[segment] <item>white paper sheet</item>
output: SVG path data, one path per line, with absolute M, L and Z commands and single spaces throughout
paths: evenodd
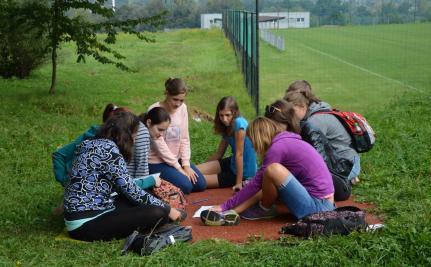
M 200 215 L 202 211 L 210 209 L 210 208 L 214 206 L 202 206 L 194 213 L 193 218 L 200 218 Z

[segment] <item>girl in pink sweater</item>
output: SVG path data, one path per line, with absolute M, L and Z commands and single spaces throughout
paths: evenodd
M 187 88 L 183 80 L 176 78 L 169 78 L 165 83 L 165 100 L 152 104 L 149 109 L 156 107 L 162 107 L 167 110 L 171 118 L 171 122 L 164 135 L 152 140 L 149 158 L 149 165 L 150 173 L 161 173 L 160 176 L 164 179 L 179 187 L 183 192 L 187 194 L 191 192 L 202 191 L 206 189 L 206 182 L 204 177 L 200 171 L 190 161 L 191 154 L 188 127 L 188 115 L 187 108 L 184 102 L 187 92 Z

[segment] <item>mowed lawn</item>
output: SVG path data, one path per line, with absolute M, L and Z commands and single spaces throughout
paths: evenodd
M 53 216 L 51 212 L 62 199 L 62 189 L 53 177 L 50 155 L 58 146 L 68 143 L 94 123 L 100 123 L 103 106 L 109 102 L 128 106 L 137 113 L 145 111 L 148 105 L 163 98 L 163 83 L 167 77 L 183 77 L 191 90 L 187 100 L 189 111 L 196 109 L 212 114 L 219 99 L 226 94 L 236 96 L 247 119 L 254 119 L 254 110 L 242 84 L 242 78 L 231 47 L 220 31 L 185 30 L 155 34 L 157 43 L 147 44 L 127 36 L 121 36 L 117 47 L 127 58 L 126 63 L 136 71 L 129 73 L 120 71 L 111 66 L 101 65 L 88 58 L 87 64 L 75 64 L 74 46 L 65 45 L 60 54 L 57 94 L 53 96 L 47 94 L 50 78 L 49 64 L 43 67 L 26 80 L 0 80 L 0 187 L 2 191 L 0 199 L 0 265 L 12 266 L 47 265 L 85 266 L 90 265 L 119 266 L 127 265 L 202 266 L 264 265 L 269 266 L 308 265 L 431 265 L 431 188 L 430 184 L 431 110 L 431 78 L 423 71 L 430 70 L 425 32 L 429 29 L 430 24 L 416 25 L 393 25 L 374 27 L 354 27 L 310 29 L 305 31 L 291 30 L 285 32 L 288 44 L 286 52 L 281 53 L 261 43 L 261 65 L 262 105 L 282 96 L 285 89 L 290 82 L 297 79 L 309 79 L 320 97 L 336 106 L 365 113 L 378 133 L 378 143 L 371 152 L 363 156 L 361 182 L 353 191 L 358 199 L 376 203 L 376 211 L 385 218 L 386 230 L 373 234 L 356 233 L 346 237 L 317 238 L 308 240 L 290 238 L 277 242 L 263 242 L 255 239 L 244 245 L 236 245 L 220 240 L 205 241 L 194 244 L 181 244 L 149 257 L 141 257 L 131 254 L 124 256 L 118 255 L 123 241 L 84 243 L 54 240 L 63 228 L 63 218 Z M 211 123 L 191 121 L 192 160 L 196 163 L 202 162 L 216 149 L 219 138 L 213 135 Z M 361 45 L 354 41 L 348 41 L 362 56 L 346 51 L 343 45 L 349 38 L 341 38 L 343 31 L 356 38 L 360 35 L 382 37 L 379 45 L 373 40 Z M 396 39 L 397 31 L 412 35 L 416 31 L 417 38 L 425 44 L 407 49 L 395 49 L 400 41 L 406 47 L 410 40 Z M 398 71 L 393 62 L 410 64 L 406 73 Z M 403 52 L 416 59 L 406 62 Z M 411 41 L 412 46 L 420 41 Z
M 353 110 L 366 113 L 371 109 L 375 109 L 386 103 L 395 96 L 399 96 L 405 91 L 430 89 L 431 79 L 431 23 L 422 24 L 359 26 L 279 30 L 274 32 L 284 37 L 286 44 L 286 51 L 281 52 L 261 42 L 261 72 L 262 104 L 271 101 L 284 92 L 290 82 L 300 79 L 308 80 L 316 90 L 319 96 L 339 108 Z

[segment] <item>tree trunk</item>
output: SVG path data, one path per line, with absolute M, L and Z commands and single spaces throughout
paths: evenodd
M 52 51 L 51 55 L 52 67 L 51 86 L 49 90 L 49 94 L 53 94 L 55 93 L 56 85 L 56 70 L 57 66 L 56 62 L 57 58 L 57 50 L 59 43 L 58 28 L 60 8 L 61 0 L 55 0 L 52 9 L 53 15 L 51 23 L 52 28 L 51 39 L 51 43 Z
M 56 61 L 57 55 L 56 51 L 56 47 L 54 46 L 52 50 L 51 60 L 52 62 L 52 69 L 51 82 L 51 86 L 49 92 L 49 94 L 53 94 L 55 93 L 56 83 L 56 66 L 57 68 Z

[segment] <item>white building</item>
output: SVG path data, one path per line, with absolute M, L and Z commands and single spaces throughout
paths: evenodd
M 222 14 L 216 13 L 212 13 L 214 14 L 201 14 L 201 28 L 204 29 L 208 29 L 216 27 L 217 28 L 222 28 Z
M 266 12 L 259 14 L 259 27 L 262 29 L 277 29 L 298 28 L 310 28 L 310 12 Z
M 265 12 L 263 13 L 259 13 L 259 27 L 262 29 L 276 29 L 299 28 L 310 28 L 310 12 Z M 215 13 L 211 14 L 201 14 L 201 29 L 209 29 L 214 27 L 221 28 L 222 26 L 222 14 Z

